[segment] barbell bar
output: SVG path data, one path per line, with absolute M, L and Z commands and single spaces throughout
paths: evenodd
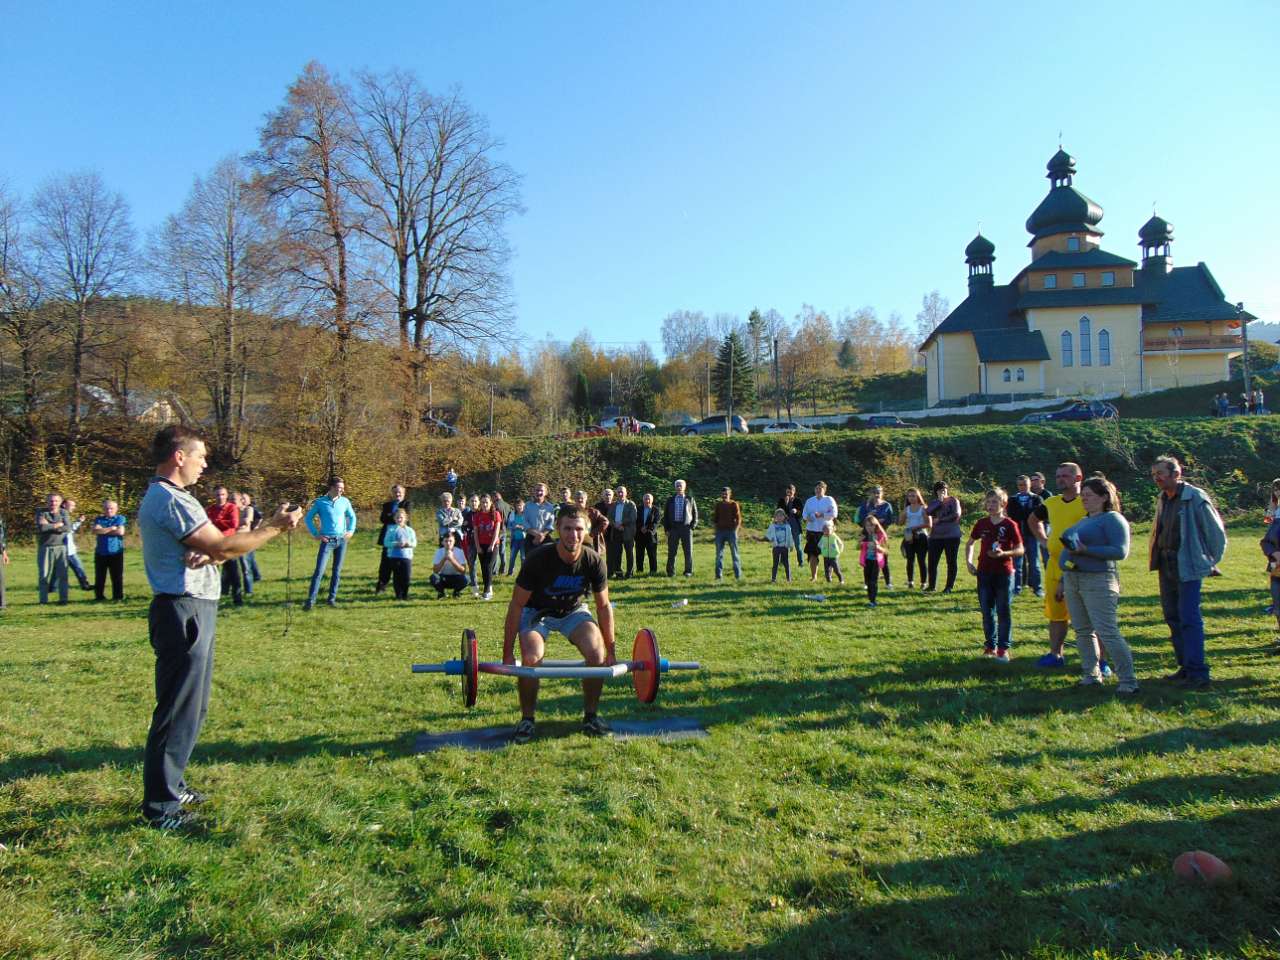
M 478 638 L 475 631 L 469 628 L 463 630 L 459 658 L 438 663 L 412 664 L 412 673 L 439 673 L 462 678 L 462 698 L 464 707 L 473 707 L 477 701 L 479 674 L 485 674 L 535 679 L 615 679 L 630 674 L 638 701 L 649 704 L 656 700 L 662 674 L 672 670 L 699 670 L 701 663 L 694 661 L 672 661 L 660 656 L 656 635 L 651 629 L 643 628 L 638 631 L 633 642 L 632 659 L 607 666 L 588 666 L 584 660 L 544 660 L 537 666 L 479 661 Z

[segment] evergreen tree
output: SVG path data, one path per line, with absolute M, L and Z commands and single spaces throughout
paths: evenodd
M 853 370 L 857 367 L 858 361 L 855 354 L 852 342 L 849 338 L 845 338 L 842 342 L 837 358 L 837 363 L 842 370 L 849 371 Z
M 731 406 L 736 414 L 755 402 L 754 368 L 746 346 L 735 330 L 722 341 L 717 354 L 717 359 L 712 371 L 712 387 L 719 408 L 727 412 Z M 730 401 L 730 383 L 732 383 L 732 405 Z
M 590 400 L 589 385 L 585 373 L 580 371 L 577 375 L 574 383 L 573 398 L 573 405 L 576 416 L 581 421 L 587 421 L 590 416 Z

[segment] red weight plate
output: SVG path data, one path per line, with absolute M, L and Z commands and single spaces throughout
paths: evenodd
M 478 640 L 475 631 L 470 629 L 464 629 L 461 644 L 461 656 L 464 666 L 462 681 L 463 702 L 465 707 L 470 708 L 475 706 L 478 694 Z
M 660 657 L 656 635 L 650 629 L 642 628 L 637 632 L 633 645 L 632 660 L 645 664 L 645 670 L 632 670 L 631 674 L 637 698 L 643 704 L 653 703 L 657 698 L 660 681 L 660 673 L 659 669 Z

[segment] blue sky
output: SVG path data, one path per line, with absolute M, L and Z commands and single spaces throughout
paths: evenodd
M 181 203 L 193 180 L 225 154 L 254 148 L 259 124 L 306 61 L 316 58 L 338 72 L 395 67 L 414 69 L 431 89 L 457 88 L 505 142 L 504 157 L 522 176 L 526 213 L 513 224 L 513 283 L 523 337 L 568 339 L 584 328 L 603 343 L 658 342 L 662 316 L 679 308 L 739 314 L 772 307 L 791 317 L 806 303 L 831 311 L 867 305 L 913 319 L 923 294 L 936 287 L 955 304 L 965 293 L 964 247 L 979 227 L 997 245 L 996 281 L 1005 282 L 1027 262 L 1025 219 L 1048 189 L 1043 166 L 1061 141 L 1080 163 L 1076 186 L 1104 206 L 1104 248 L 1137 259 L 1136 232 L 1155 208 L 1175 225 L 1175 263 L 1208 262 L 1226 293 L 1266 320 L 1280 319 L 1280 272 L 1274 264 L 1280 197 L 1271 180 L 1280 145 L 1280 73 L 1275 67 L 1280 18 L 1274 3 L 1040 4 L 490 3 L 307 4 L 35 3 L 0 0 L 0 177 L 24 193 L 52 173 L 93 167 L 130 200 L 138 228 L 147 231 Z

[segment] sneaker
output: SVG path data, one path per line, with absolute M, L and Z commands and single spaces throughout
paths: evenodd
M 1022 588 L 1018 587 L 1013 590 L 1012 593 L 1013 596 L 1018 596 L 1022 593 Z
M 884 585 L 883 589 L 889 591 L 894 591 L 894 586 L 891 582 Z
M 1118 697 L 1125 698 L 1136 696 L 1139 692 L 1139 689 L 1136 685 L 1131 687 L 1117 687 L 1115 693 Z
M 1211 680 L 1207 677 L 1186 677 L 1176 685 L 1181 689 L 1190 692 L 1194 692 L 1205 691 L 1211 688 Z
M 493 598 L 493 590 L 488 590 L 484 592 L 482 599 L 486 601 L 491 601 Z
M 199 815 L 191 811 L 181 809 L 179 812 L 148 820 L 148 826 L 154 829 L 167 832 L 177 832 L 191 829 L 199 823 L 200 819 Z
M 380 595 L 386 591 L 387 585 L 382 583 L 375 584 L 374 593 L 376 595 Z
M 338 601 L 334 598 L 330 598 L 326 601 L 326 605 L 332 608 L 336 608 Z
M 1038 588 L 1033 592 L 1037 598 L 1044 598 L 1045 592 L 1042 588 Z
M 583 722 L 582 731 L 586 736 L 593 737 L 607 737 L 612 736 L 612 727 L 597 714 L 589 719 L 585 718 Z
M 304 612 L 309 611 L 313 609 L 313 604 L 310 600 L 303 602 L 302 609 Z
M 915 585 L 914 581 L 909 580 L 907 583 L 907 589 L 915 589 Z
M 1036 661 L 1036 666 L 1040 668 L 1051 669 L 1065 668 L 1065 660 L 1063 656 L 1051 652 L 1044 655 Z
M 512 743 L 517 744 L 525 744 L 529 742 L 533 739 L 535 730 L 535 724 L 533 719 L 527 718 L 522 718 L 516 727 L 511 739 Z
M 196 806 L 205 803 L 208 799 L 207 795 L 185 787 L 179 794 L 178 799 L 181 805 L 186 806 Z
M 458 589 L 453 591 L 452 596 L 453 599 L 458 599 L 462 593 L 462 589 Z
M 1113 671 L 1109 664 L 1104 660 L 1099 663 L 1100 673 L 1103 678 L 1109 678 L 1113 676 Z
M 991 658 L 996 656 L 996 649 L 990 644 L 984 644 L 982 655 L 985 658 Z
M 1002 663 L 1009 663 L 1011 659 L 1009 648 L 1001 648 L 995 655 L 995 662 Z
M 877 602 L 873 600 L 868 602 L 868 607 L 872 608 L 876 608 L 877 606 Z
M 1081 688 L 1085 688 L 1102 687 L 1103 685 L 1101 680 L 1097 678 L 1087 677 L 1083 677 L 1077 682 L 1077 686 Z
M 1172 673 L 1163 676 L 1162 680 L 1176 683 L 1186 679 L 1185 669 L 1181 668 Z

